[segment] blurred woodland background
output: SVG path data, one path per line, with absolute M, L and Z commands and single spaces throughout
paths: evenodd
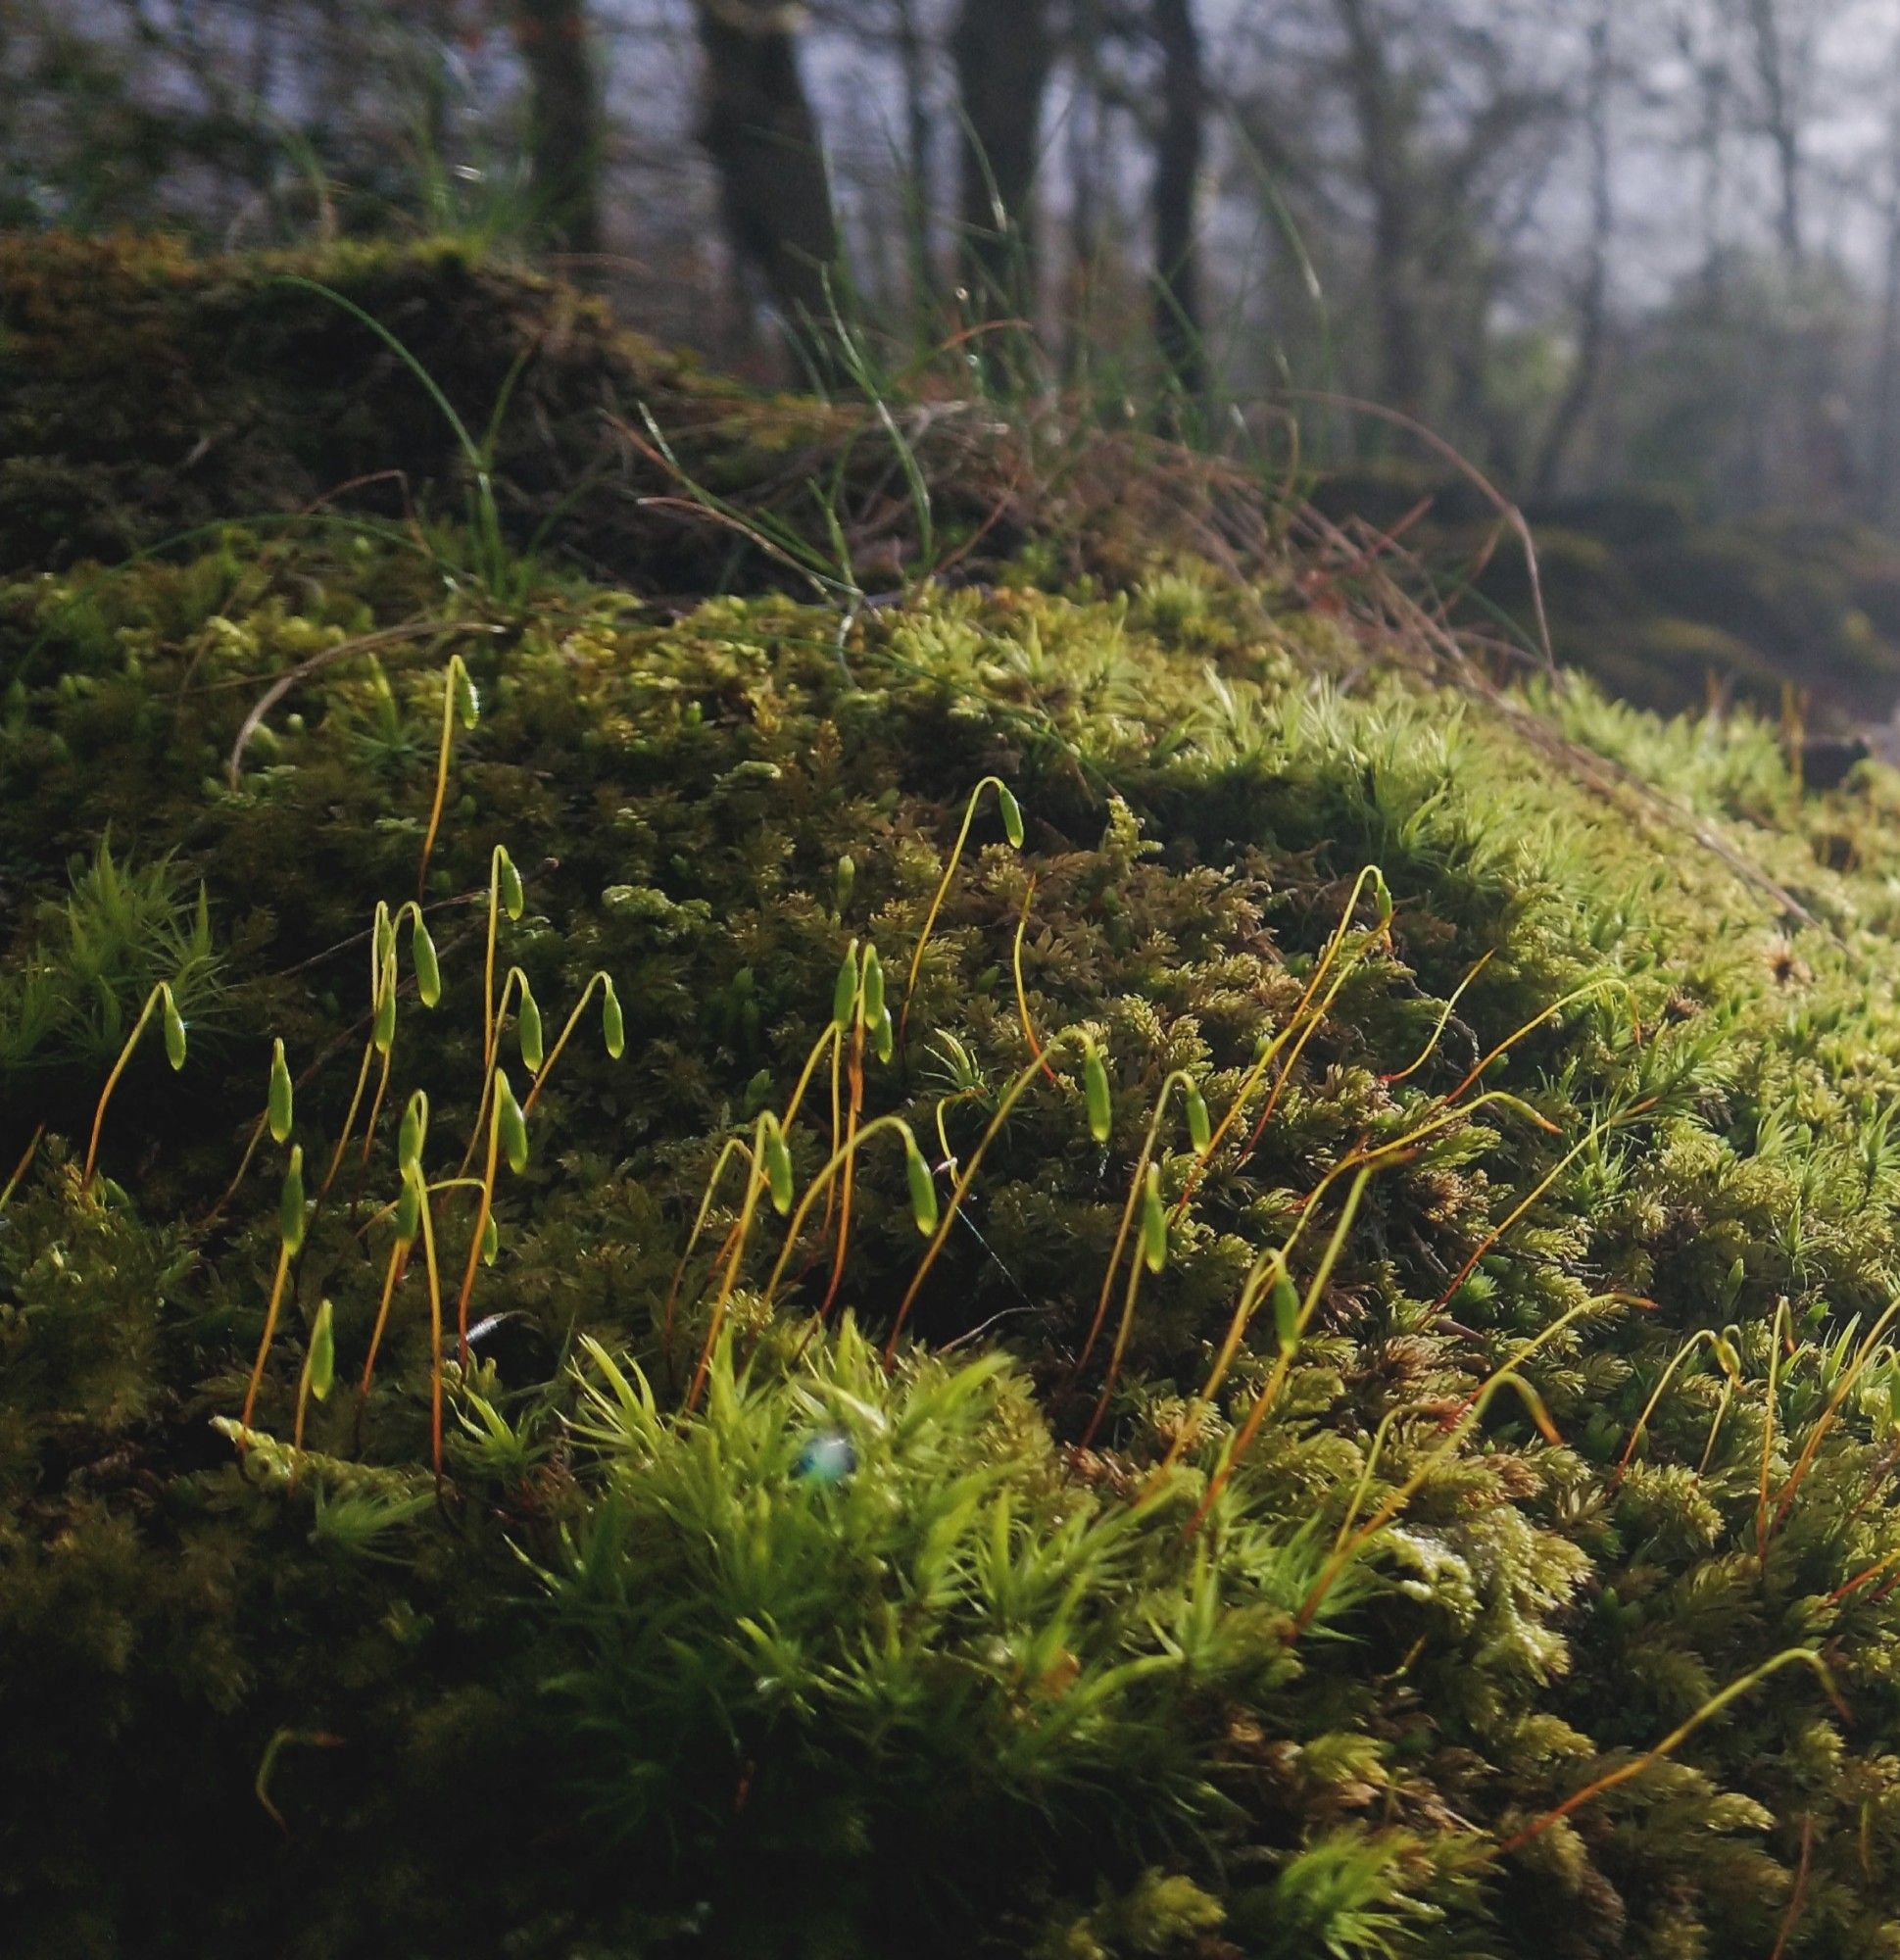
M 608 295 L 629 321 L 761 382 L 836 384 L 839 325 L 876 349 L 880 373 L 950 390 L 1054 394 L 1219 440 L 1298 407 L 1302 459 L 1377 473 L 1437 461 L 1401 424 L 1322 397 L 1369 401 L 1425 424 L 1513 495 L 1552 514 L 1576 546 L 1569 571 L 1597 590 L 1669 527 L 1790 514 L 1853 539 L 1849 604 L 1826 604 L 1845 660 L 1900 638 L 1900 568 L 1873 564 L 1900 509 L 1900 0 L 0 0 L 0 225 L 82 230 L 171 227 L 218 248 L 450 231 L 558 267 Z M 1696 590 L 1661 595 L 1706 637 L 1675 653 L 1735 667 L 1709 634 L 1750 631 L 1762 595 Z M 1411 507 L 1402 475 L 1385 518 Z

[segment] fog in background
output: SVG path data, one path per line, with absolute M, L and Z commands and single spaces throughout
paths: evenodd
M 1428 423 L 1520 496 L 1634 483 L 1678 484 L 1712 514 L 1792 505 L 1892 521 L 1900 514 L 1900 0 L 0 0 L 0 220 L 13 226 L 169 227 L 234 248 L 455 229 L 560 267 L 605 291 L 631 320 L 760 378 L 840 380 L 826 335 L 847 320 L 892 372 L 913 360 L 972 384 L 1092 391 L 1107 413 L 1170 413 L 1212 430 L 1295 391 L 1366 398 Z M 1367 455 L 1399 443 L 1388 423 L 1305 407 L 1316 440 Z

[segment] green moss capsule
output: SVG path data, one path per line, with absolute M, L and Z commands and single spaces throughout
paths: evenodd
M 170 988 L 161 989 L 161 1002 L 166 1053 L 171 1066 L 175 1072 L 183 1067 L 186 1057 L 186 1029 Z
M 1025 839 L 1024 821 L 1018 801 L 1006 786 L 999 784 L 998 791 L 999 809 L 1006 837 L 1013 848 L 1022 850 Z
M 776 1120 L 767 1120 L 761 1143 L 761 1151 L 771 1198 L 775 1209 L 781 1216 L 789 1212 L 795 1198 L 795 1175 L 792 1157 L 782 1130 Z
M 840 966 L 834 988 L 832 1017 L 834 1024 L 842 1028 L 850 1025 L 853 1016 L 859 986 L 859 973 L 857 959 L 857 941 L 853 938 Z
M 373 1046 L 378 1054 L 387 1055 L 393 1047 L 396 1029 L 397 1004 L 397 981 L 395 960 L 392 955 L 383 967 L 377 994 L 371 1038 Z
M 480 707 L 478 692 L 465 665 L 459 657 L 453 657 L 450 663 L 450 671 L 455 710 L 465 729 L 473 729 L 479 717 Z
M 394 1221 L 398 1240 L 405 1245 L 413 1243 L 420 1229 L 421 1205 L 424 1200 L 421 1177 L 416 1164 L 405 1165 L 402 1189 L 395 1208 Z
M 512 920 L 521 917 L 525 902 L 523 885 L 518 872 L 506 847 L 496 847 L 496 875 L 498 892 L 504 909 Z
M 1112 1104 L 1107 1073 L 1100 1053 L 1091 1044 L 1086 1052 L 1084 1065 L 1085 1102 L 1091 1135 L 1096 1143 L 1107 1143 L 1112 1127 Z
M 885 1010 L 885 982 L 881 961 L 874 945 L 866 945 L 862 959 L 862 993 L 864 1017 L 867 1026 L 875 1026 L 883 1017 Z
M 279 1219 L 281 1240 L 285 1249 L 294 1256 L 303 1249 L 306 1226 L 306 1200 L 301 1146 L 293 1146 L 281 1190 Z
M 893 1020 L 887 1009 L 880 1017 L 872 1031 L 874 1054 L 881 1063 L 888 1063 L 892 1060 L 895 1050 L 895 1029 Z
M 501 1144 L 512 1170 L 518 1174 L 524 1169 L 529 1159 L 529 1146 L 524 1117 L 505 1071 L 498 1069 L 495 1082 L 496 1116 Z
M 1186 1101 L 1187 1120 L 1192 1143 L 1196 1152 L 1205 1152 L 1211 1145 L 1212 1131 L 1208 1109 L 1203 1096 L 1198 1086 L 1191 1083 L 1187 1086 Z
M 395 956 L 395 930 L 389 907 L 385 902 L 379 901 L 375 910 L 372 929 L 372 963 L 379 976 Z
M 484 1266 L 493 1266 L 499 1251 L 499 1232 L 496 1219 L 491 1211 L 484 1223 L 481 1246 L 481 1260 Z
M 417 1090 L 411 1097 L 405 1110 L 399 1132 L 398 1149 L 399 1167 L 406 1172 L 418 1165 L 427 1131 L 429 1112 L 428 1099 L 424 1091 Z
M 853 857 L 848 853 L 839 858 L 836 868 L 835 897 L 836 907 L 841 914 L 849 905 L 854 886 L 856 867 Z
M 418 999 L 425 1007 L 435 1007 L 441 997 L 441 979 L 437 953 L 432 939 L 419 915 L 414 921 L 412 951 L 416 978 Z
M 268 1124 L 272 1140 L 280 1145 L 288 1141 L 293 1125 L 293 1086 L 281 1038 L 273 1040 L 273 1050 L 268 1078 Z
M 1300 1303 L 1297 1291 L 1285 1266 L 1281 1265 L 1277 1270 L 1271 1291 L 1271 1305 L 1277 1334 L 1282 1349 L 1291 1350 L 1297 1341 Z
M 625 1032 L 622 1010 L 611 977 L 604 977 L 603 1030 L 606 1049 L 609 1058 L 617 1059 L 623 1055 L 625 1044 Z
M 913 1138 L 905 1133 L 905 1164 L 912 1214 L 920 1234 L 928 1236 L 936 1230 L 940 1216 L 937 1193 L 929 1167 Z
M 320 1402 L 326 1400 L 333 1385 L 335 1357 L 332 1302 L 326 1297 L 319 1303 L 314 1322 L 309 1346 L 308 1380 L 311 1396 Z
M 1143 1257 L 1150 1273 L 1159 1273 L 1166 1264 L 1168 1243 L 1166 1211 L 1161 1198 L 1158 1166 L 1151 1162 L 1147 1167 L 1142 1209 L 1141 1238 Z
M 527 985 L 523 980 L 517 1018 L 517 1036 L 522 1062 L 531 1075 L 539 1073 L 544 1061 L 544 1025 L 538 1004 Z

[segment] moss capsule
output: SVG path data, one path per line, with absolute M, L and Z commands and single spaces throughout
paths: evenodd
M 1023 816 L 1017 799 L 1006 786 L 999 784 L 999 806 L 1006 837 L 1013 848 L 1022 850 L 1025 839 Z
M 1107 1072 L 1099 1052 L 1091 1044 L 1086 1053 L 1084 1066 L 1085 1099 L 1091 1135 L 1096 1143 L 1107 1143 L 1112 1127 L 1112 1105 Z
M 455 710 L 464 728 L 472 729 L 478 720 L 480 709 L 478 692 L 465 665 L 459 656 L 451 659 L 450 671 Z
M 1196 1152 L 1204 1153 L 1211 1146 L 1212 1132 L 1208 1109 L 1203 1095 L 1197 1085 L 1189 1083 L 1186 1095 L 1186 1113 L 1191 1140 Z
M 273 1043 L 273 1051 L 268 1079 L 268 1123 L 272 1140 L 280 1145 L 288 1141 L 293 1125 L 293 1086 L 281 1038 L 276 1038 Z
M 524 1169 L 529 1159 L 529 1145 L 524 1116 L 505 1071 L 497 1070 L 495 1081 L 496 1116 L 502 1146 L 512 1170 L 518 1174 Z
M 376 999 L 371 1040 L 376 1053 L 387 1055 L 393 1047 L 396 1029 L 397 1004 L 396 966 L 393 954 L 384 965 Z
M 332 1302 L 326 1298 L 319 1302 L 310 1338 L 308 1377 L 310 1394 L 319 1402 L 326 1400 L 333 1385 L 335 1360 Z
M 306 1201 L 301 1146 L 293 1146 L 281 1190 L 279 1219 L 281 1240 L 285 1249 L 294 1256 L 303 1249 L 306 1225 Z
M 852 1022 L 859 988 L 859 975 L 857 961 L 857 941 L 853 938 L 841 964 L 834 987 L 832 1017 L 834 1025 L 847 1028 Z
M 437 953 L 432 939 L 419 915 L 414 921 L 412 948 L 419 1000 L 425 1007 L 435 1007 L 441 996 L 441 979 Z
M 867 1026 L 875 1026 L 883 1017 L 885 1010 L 885 983 L 881 960 L 874 946 L 866 945 L 862 960 L 862 993 L 864 1017 Z
M 418 1090 L 413 1094 L 405 1110 L 399 1133 L 398 1148 L 398 1166 L 406 1173 L 418 1164 L 426 1135 L 429 1113 L 428 1100 L 425 1092 Z
M 603 1030 L 606 1049 L 609 1058 L 618 1059 L 624 1054 L 625 1036 L 623 1013 L 611 978 L 607 976 L 604 980 Z
M 414 1164 L 405 1166 L 402 1189 L 395 1210 L 394 1219 L 398 1240 L 405 1245 L 411 1244 L 419 1233 L 421 1207 L 423 1197 L 420 1173 Z
M 1159 1273 L 1167 1262 L 1167 1220 L 1160 1191 L 1158 1166 L 1151 1162 L 1147 1167 L 1143 1201 L 1141 1228 L 1142 1255 L 1151 1273 Z
M 175 1072 L 183 1067 L 186 1057 L 186 1030 L 170 988 L 161 989 L 161 1000 L 166 1053 L 171 1066 Z
M 912 1214 L 920 1234 L 928 1236 L 935 1231 L 939 1221 L 939 1206 L 935 1184 L 928 1165 L 914 1140 L 906 1132 L 905 1141 L 905 1164 Z
M 774 1209 L 782 1216 L 790 1211 L 795 1196 L 795 1175 L 792 1157 L 782 1130 L 776 1120 L 767 1120 L 761 1144 L 761 1152 Z
M 506 847 L 497 847 L 496 858 L 497 888 L 503 907 L 512 920 L 520 918 L 524 907 L 525 899 L 521 878 Z
M 531 1075 L 540 1073 L 544 1058 L 544 1026 L 538 1004 L 524 980 L 522 986 L 517 1020 L 517 1035 L 522 1062 Z

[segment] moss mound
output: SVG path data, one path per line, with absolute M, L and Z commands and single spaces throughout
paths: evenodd
M 0 1887 L 21 1950 L 68 1953 L 1555 1955 L 1900 1953 L 1900 1553 L 1888 1503 L 1900 1453 L 1900 1261 L 1898 782 L 1876 767 L 1804 795 L 1763 726 L 1657 722 L 1590 691 L 1494 698 L 1408 673 L 1367 626 L 1304 603 L 1298 563 L 1244 585 L 1179 562 L 1125 581 L 942 590 L 848 612 L 765 594 L 665 615 L 625 590 L 528 564 L 502 597 L 397 534 L 239 527 L 108 574 L 49 558 L 0 585 L 0 852 L 10 925 L 0 971 Z
M 299 512 L 402 526 L 421 537 L 436 519 L 461 520 L 485 485 L 507 537 L 649 598 L 694 598 L 714 590 L 895 585 L 921 566 L 974 579 L 1038 538 L 1066 569 L 1125 571 L 1158 544 L 1220 537 L 1226 502 L 1250 529 L 1247 500 L 1198 464 L 1140 436 L 1032 439 L 982 402 L 932 400 L 893 406 L 878 391 L 913 390 L 914 376 L 863 374 L 871 405 L 761 396 L 651 345 L 572 289 L 449 244 L 207 259 L 153 239 L 89 240 L 0 232 L 0 569 L 47 569 L 89 558 L 113 562 L 243 514 L 281 525 Z

